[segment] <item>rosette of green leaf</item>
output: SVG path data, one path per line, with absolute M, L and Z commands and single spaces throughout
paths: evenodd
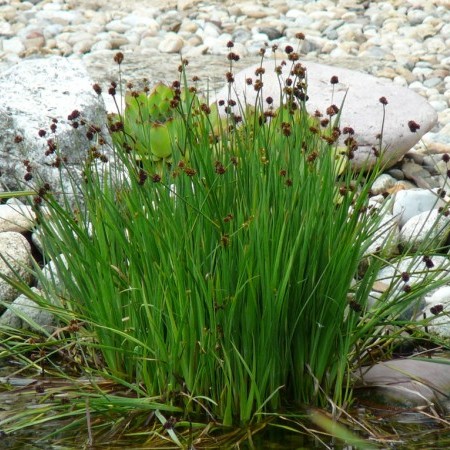
M 134 149 L 136 157 L 140 159 L 155 161 L 169 158 L 172 153 L 172 146 L 176 131 L 180 129 L 175 122 L 180 119 L 176 117 L 176 112 L 172 104 L 175 94 L 173 89 L 159 82 L 148 95 L 146 92 L 129 92 L 125 97 L 125 109 L 123 115 L 115 114 L 109 117 L 110 125 L 119 122 L 123 125 L 112 133 L 113 142 L 123 148 L 126 144 Z
M 170 161 L 175 147 L 186 160 L 188 146 L 186 129 L 190 127 L 198 134 L 209 135 L 211 141 L 218 139 L 218 135 L 222 132 L 226 119 L 220 118 L 216 105 L 207 106 L 196 93 L 185 88 L 178 91 L 160 82 L 153 88 L 149 94 L 133 92 L 127 94 L 125 100 L 125 110 L 123 116 L 118 114 L 110 115 L 109 120 L 113 130 L 112 137 L 116 146 L 134 149 L 136 158 L 143 161 L 158 162 L 165 160 Z M 208 115 L 208 129 L 205 128 L 205 119 Z M 122 124 L 118 127 L 113 126 L 118 123 Z

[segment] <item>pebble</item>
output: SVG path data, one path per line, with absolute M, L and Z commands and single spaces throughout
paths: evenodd
M 439 114 L 438 125 L 423 138 L 426 145 L 418 143 L 415 149 L 427 152 L 450 152 L 450 130 L 446 125 L 450 123 L 450 10 L 448 0 L 412 1 L 405 0 L 368 2 L 322 0 L 301 2 L 294 0 L 276 0 L 269 2 L 254 2 L 247 0 L 237 3 L 231 0 L 170 0 L 166 2 L 146 0 L 138 4 L 130 0 L 110 0 L 106 2 L 92 2 L 88 0 L 54 0 L 25 2 L 20 0 L 0 1 L 0 70 L 8 68 L 22 58 L 55 54 L 82 58 L 90 69 L 110 74 L 108 65 L 118 49 L 126 54 L 123 69 L 125 74 L 128 54 L 140 58 L 142 68 L 163 65 L 167 54 L 179 54 L 197 59 L 207 55 L 226 55 L 229 50 L 226 45 L 229 40 L 235 42 L 234 52 L 246 58 L 258 55 L 260 48 L 266 44 L 270 47 L 275 44 L 282 50 L 287 45 L 299 46 L 305 59 L 357 68 L 365 72 L 389 79 L 402 86 L 408 86 L 425 97 Z M 205 64 L 203 76 L 222 76 L 227 61 L 213 69 Z M 300 31 L 305 34 L 306 40 L 298 45 L 294 35 Z
M 399 218 L 399 222 L 400 226 L 404 226 L 410 219 L 424 212 L 428 212 L 433 209 L 436 209 L 445 204 L 436 194 L 436 193 L 430 190 L 420 189 L 409 189 L 407 190 L 402 190 L 396 193 L 393 205 L 393 215 Z
M 443 245 L 446 241 L 450 231 L 450 218 L 440 214 L 436 208 L 430 211 L 425 211 L 410 218 L 403 226 L 400 231 L 399 243 L 404 246 L 413 251 L 418 249 L 426 243 L 428 245 L 432 245 L 437 248 Z

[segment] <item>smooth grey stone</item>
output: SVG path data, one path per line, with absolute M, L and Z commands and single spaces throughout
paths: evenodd
M 387 169 L 401 159 L 405 153 L 413 147 L 427 131 L 431 130 L 437 121 L 437 113 L 424 98 L 407 88 L 395 84 L 357 71 L 305 61 L 300 61 L 307 70 L 308 90 L 309 100 L 305 103 L 308 111 L 311 115 L 317 110 L 326 116 L 326 110 L 332 103 L 341 108 L 340 127 L 352 127 L 355 131 L 355 138 L 359 146 L 351 163 L 353 167 L 359 169 L 372 167 L 377 160 L 372 147 L 379 148 L 379 138 L 383 121 L 383 106 L 378 99 L 385 97 L 388 102 L 385 108 L 386 119 L 384 123 L 381 160 Z M 266 61 L 261 65 L 264 68 L 262 98 L 270 96 L 274 99 L 274 107 L 279 106 L 280 94 L 280 77 L 283 85 L 285 79 L 289 77 L 291 64 L 284 67 L 281 77 L 275 73 L 276 62 Z M 235 75 L 235 87 L 232 91 L 232 98 L 239 103 L 246 98 L 247 104 L 254 105 L 258 94 L 252 87 L 247 85 L 245 81 L 248 77 L 255 77 L 255 70 L 259 68 L 260 63 L 243 70 Z M 216 100 L 228 100 L 228 84 L 217 93 Z M 411 120 L 421 127 L 412 133 L 409 125 Z M 329 82 L 332 76 L 338 76 L 339 83 L 333 85 Z M 220 112 L 225 115 L 223 107 Z M 341 136 L 341 144 L 345 137 Z

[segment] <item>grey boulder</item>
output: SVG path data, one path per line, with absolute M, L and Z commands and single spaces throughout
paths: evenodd
M 54 316 L 49 310 L 42 308 L 35 302 L 24 294 L 22 294 L 13 301 L 5 312 L 0 317 L 0 326 L 26 330 L 31 329 L 38 331 L 42 329 L 46 330 L 48 333 L 54 331 L 56 324 L 56 320 Z M 33 287 L 32 290 L 34 294 L 41 295 L 43 294 L 38 289 Z
M 0 235 L 0 274 L 5 277 L 12 278 L 19 277 L 25 281 L 30 282 L 32 278 L 31 273 L 32 260 L 31 259 L 31 249 L 30 245 L 26 239 L 22 234 L 15 232 L 2 232 Z M 11 302 L 16 298 L 19 292 L 10 284 L 4 279 L 0 277 L 0 302 Z M 0 312 L 4 309 L 0 304 Z
M 71 173 L 64 173 L 62 179 L 65 191 L 71 192 L 81 171 L 81 166 L 93 142 L 86 137 L 87 126 L 94 125 L 99 126 L 106 141 L 110 143 L 107 131 L 105 109 L 103 101 L 93 90 L 91 80 L 81 61 L 59 57 L 25 60 L 0 74 L 0 163 L 0 190 L 18 190 L 28 187 L 38 180 L 40 184 L 47 182 L 59 188 L 61 173 L 57 166 L 57 156 L 67 159 L 66 167 Z M 48 139 L 57 144 L 57 150 L 51 154 Z M 81 125 L 76 130 L 73 126 L 74 121 L 80 123 L 80 118 L 86 121 L 86 126 Z M 74 111 L 79 111 L 80 117 L 72 121 L 68 119 Z M 34 179 L 25 180 L 28 167 Z M 57 120 L 55 133 L 50 128 L 53 120 Z M 39 130 L 46 130 L 46 136 L 39 136 Z

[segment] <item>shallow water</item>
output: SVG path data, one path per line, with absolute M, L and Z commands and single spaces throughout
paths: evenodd
M 403 411 L 362 407 L 351 412 L 353 417 L 366 425 L 371 433 L 364 433 L 348 428 L 375 448 L 384 449 L 389 448 L 398 450 L 421 449 L 450 449 L 450 423 L 445 422 L 450 416 L 441 418 L 433 418 L 420 411 Z M 78 450 L 83 448 L 98 449 L 117 449 L 144 450 L 152 448 L 178 448 L 174 445 L 162 447 L 140 444 L 137 438 L 128 437 L 107 443 L 99 439 L 90 447 L 85 446 L 88 439 L 86 428 L 71 436 L 62 434 L 45 441 L 45 435 L 65 425 L 61 420 L 55 422 L 7 436 L 0 431 L 0 449 L 17 450 Z M 359 448 L 322 434 L 318 438 L 305 434 L 289 432 L 270 425 L 252 437 L 252 442 L 244 441 L 237 446 L 198 447 L 194 448 L 233 448 L 246 450 L 257 449 L 283 449 L 287 450 L 332 448 L 334 450 L 352 450 Z M 30 385 L 40 378 L 37 373 L 29 373 L 22 377 L 8 378 L 8 374 L 14 373 L 15 368 L 3 366 L 0 370 L 0 422 L 4 411 L 19 407 L 30 408 L 34 402 L 32 396 L 22 396 L 19 392 L 9 390 L 13 387 L 20 389 Z M 280 422 L 285 426 L 294 426 L 294 422 Z M 303 423 L 305 427 L 314 428 L 313 424 Z M 301 430 L 301 426 L 294 427 Z

